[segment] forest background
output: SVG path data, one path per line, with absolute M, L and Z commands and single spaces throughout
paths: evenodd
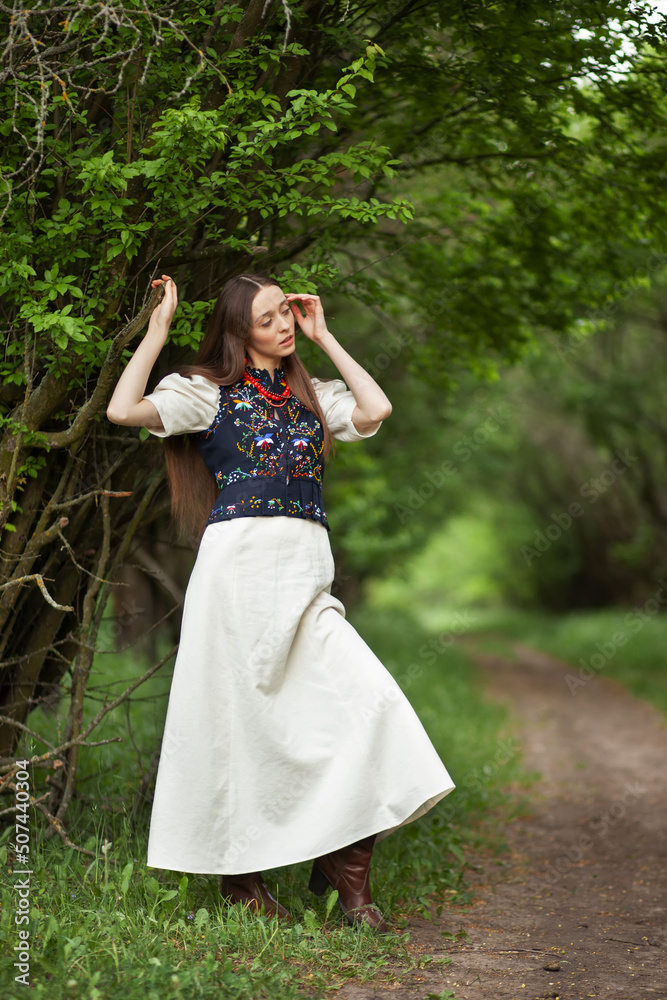
M 664 391 L 667 368 L 667 200 L 665 196 L 665 19 L 654 3 L 454 0 L 369 3 L 358 0 L 204 0 L 193 5 L 38 0 L 0 5 L 2 177 L 0 464 L 0 755 L 6 793 L 12 791 L 17 753 L 30 758 L 35 788 L 31 800 L 48 838 L 100 860 L 100 829 L 81 847 L 85 808 L 97 798 L 83 784 L 117 768 L 112 744 L 92 748 L 101 737 L 135 743 L 133 769 L 99 806 L 112 816 L 129 793 L 133 822 L 144 822 L 158 758 L 166 679 L 178 634 L 178 613 L 194 552 L 172 534 L 160 442 L 105 420 L 108 397 L 155 304 L 149 282 L 157 272 L 175 276 L 181 300 L 172 335 L 150 383 L 189 360 L 222 283 L 241 270 L 270 271 L 291 291 L 318 291 L 335 335 L 381 383 L 395 407 L 390 421 L 364 447 L 342 446 L 327 470 L 326 493 L 337 565 L 336 592 L 352 612 L 385 613 L 411 639 L 392 667 L 403 678 L 411 657 L 423 672 L 430 661 L 413 628 L 456 636 L 514 610 L 555 627 L 553 616 L 596 609 L 656 622 L 667 599 L 667 504 Z M 335 376 L 311 343 L 298 348 L 312 372 Z

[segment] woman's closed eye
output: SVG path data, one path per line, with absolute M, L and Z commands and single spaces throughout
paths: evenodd
M 288 315 L 292 312 L 288 307 L 280 311 L 284 317 Z M 267 327 L 272 323 L 272 318 L 268 318 L 266 321 L 260 324 L 263 327 Z

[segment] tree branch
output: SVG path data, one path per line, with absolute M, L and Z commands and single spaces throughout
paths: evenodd
M 154 309 L 161 300 L 164 293 L 161 286 L 152 291 L 141 310 L 115 337 L 102 367 L 93 393 L 79 411 L 74 421 L 67 430 L 45 435 L 45 446 L 50 447 L 67 447 L 80 440 L 84 435 L 93 417 L 99 412 L 106 401 L 117 371 L 124 348 L 147 324 Z
M 29 582 L 34 580 L 37 584 L 46 601 L 53 607 L 58 610 L 69 612 L 76 610 L 72 606 L 60 605 L 52 598 L 45 584 L 41 574 L 31 574 L 24 576 L 15 578 L 1 585 L 0 586 L 0 591 L 4 590 L 17 585 Z

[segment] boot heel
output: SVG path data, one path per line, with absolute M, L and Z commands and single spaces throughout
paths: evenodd
M 314 862 L 309 882 L 308 887 L 315 895 L 319 896 L 323 895 L 326 889 L 329 884 L 328 880 L 322 871 L 321 871 Z

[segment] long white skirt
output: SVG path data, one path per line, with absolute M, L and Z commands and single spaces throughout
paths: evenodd
M 382 837 L 423 814 L 455 787 L 416 715 L 394 679 L 346 619 L 343 604 L 329 593 L 335 569 L 326 529 L 317 522 L 284 516 L 239 518 L 210 525 L 205 530 L 185 598 L 180 643 L 172 681 L 151 818 L 147 862 L 150 867 L 186 872 L 236 874 L 280 867 L 328 853 L 374 833 Z

